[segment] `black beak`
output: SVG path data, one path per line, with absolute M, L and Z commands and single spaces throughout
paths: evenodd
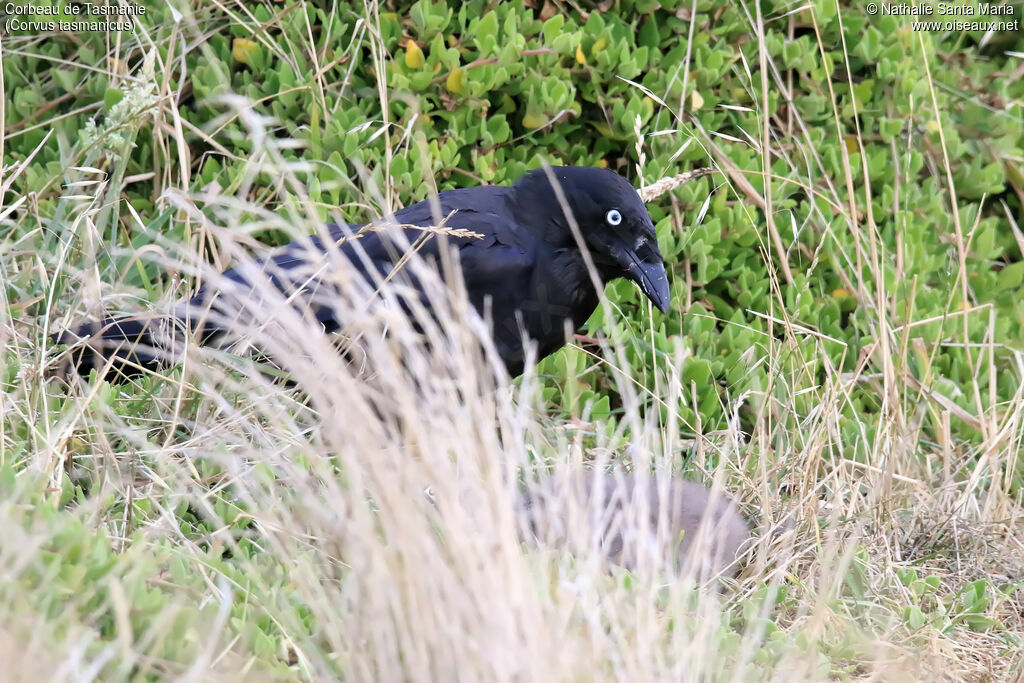
M 622 249 L 616 255 L 616 259 L 624 270 L 627 278 L 637 283 L 641 290 L 662 313 L 667 313 L 669 309 L 670 299 L 669 285 L 662 257 L 655 242 L 649 241 L 635 250 L 622 245 Z

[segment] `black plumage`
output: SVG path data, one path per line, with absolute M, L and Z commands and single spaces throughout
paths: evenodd
M 386 227 L 367 231 L 345 224 L 329 227 L 329 237 L 367 280 L 388 277 L 413 242 L 421 255 L 438 263 L 442 244 L 454 249 L 469 298 L 476 310 L 489 317 L 497 350 L 510 374 L 519 375 L 525 363 L 524 336 L 535 343 L 540 358 L 565 345 L 567 329 L 579 328 L 595 310 L 599 296 L 577 236 L 581 237 L 601 282 L 623 277 L 633 280 L 662 312 L 669 308 L 668 282 L 651 218 L 634 188 L 622 176 L 607 170 L 584 167 L 557 167 L 529 171 L 512 187 L 486 186 L 440 192 L 433 205 L 428 199 L 395 212 L 394 223 L 400 226 L 433 226 L 443 216 L 446 230 L 472 232 L 472 236 L 426 234 L 414 228 Z M 174 329 L 188 329 L 204 343 L 213 343 L 230 333 L 232 314 L 256 277 L 265 277 L 298 304 L 311 307 L 313 315 L 330 333 L 344 328 L 342 307 L 328 305 L 331 284 L 317 272 L 326 248 L 323 238 L 314 236 L 279 248 L 259 263 L 261 271 L 239 267 L 226 271 L 216 290 L 204 286 L 190 299 L 174 307 L 172 315 L 154 318 L 128 316 L 89 323 L 57 335 L 56 341 L 72 345 L 72 363 L 82 375 L 97 367 L 106 367 L 108 379 L 130 376 L 141 368 L 157 369 L 174 357 L 166 341 Z M 575 234 L 569 214 L 579 229 Z

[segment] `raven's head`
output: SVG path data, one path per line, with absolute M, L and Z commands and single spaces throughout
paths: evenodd
M 645 206 L 637 192 L 627 180 L 613 171 L 588 167 L 553 167 L 531 171 L 517 183 L 517 190 L 526 190 L 544 210 L 554 211 L 553 219 L 560 224 L 567 223 L 558 202 L 553 207 L 546 196 L 552 192 L 549 171 L 557 182 L 577 224 L 601 276 L 606 279 L 624 277 L 634 281 L 658 309 L 667 313 L 670 301 L 669 286 L 662 256 L 658 248 L 654 226 Z

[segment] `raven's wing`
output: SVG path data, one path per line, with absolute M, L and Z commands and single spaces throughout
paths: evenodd
M 442 243 L 457 249 L 467 292 L 478 311 L 485 312 L 485 302 L 490 298 L 496 310 L 505 310 L 526 295 L 534 265 L 536 242 L 525 228 L 517 224 L 509 187 L 479 187 L 445 191 L 436 196 L 438 213 L 449 231 L 466 231 L 442 236 L 412 227 L 400 228 L 383 224 L 368 227 L 345 224 L 329 226 L 327 238 L 335 242 L 338 249 L 372 285 L 374 276 L 388 277 L 412 244 L 424 258 L 437 260 Z M 312 299 L 323 300 L 324 270 L 331 262 L 324 239 L 319 235 L 301 239 L 275 250 L 267 258 L 245 267 L 232 268 L 223 274 L 233 286 L 232 299 L 253 289 L 250 281 L 261 272 L 279 291 L 309 304 L 317 320 L 331 332 L 342 326 L 335 306 L 317 305 Z M 400 210 L 393 215 L 396 224 L 426 228 L 437 225 L 434 208 L 428 199 Z M 204 286 L 188 304 L 197 318 L 199 306 L 210 306 L 224 315 L 238 304 L 226 305 L 222 292 Z M 415 279 L 405 278 L 404 282 L 421 291 Z M 218 332 L 207 323 L 206 332 Z
M 438 195 L 440 214 L 446 218 L 445 227 L 473 232 L 472 237 L 434 237 L 420 252 L 436 256 L 438 245 L 446 241 L 458 247 L 461 273 L 469 299 L 479 313 L 489 319 L 496 348 L 511 374 L 520 374 L 524 360 L 521 313 L 522 306 L 536 298 L 533 292 L 536 270 L 540 261 L 540 241 L 535 234 L 519 221 L 511 188 L 484 187 L 452 191 Z M 425 225 L 434 224 L 434 211 L 426 201 L 396 214 L 396 219 L 405 224 Z
M 488 250 L 497 268 L 527 264 L 525 258 L 533 252 L 533 245 L 528 232 L 516 223 L 510 202 L 510 187 L 478 187 L 445 191 L 437 195 L 439 214 L 447 229 L 473 234 L 464 236 L 444 235 L 448 244 L 454 246 L 462 253 L 476 255 L 481 249 Z M 424 200 L 396 212 L 393 217 L 398 225 L 418 227 L 395 228 L 384 222 L 362 226 L 355 224 L 334 224 L 328 226 L 327 237 L 364 275 L 368 275 L 366 265 L 373 264 L 386 274 L 408 249 L 408 245 L 417 245 L 418 251 L 423 257 L 437 257 L 441 240 L 427 229 L 436 225 L 435 214 L 430 200 Z M 317 265 L 327 253 L 328 247 L 322 235 L 312 235 L 279 248 L 259 262 L 270 277 L 291 271 Z M 231 280 L 248 284 L 240 268 L 233 268 L 223 273 Z
M 537 261 L 538 242 L 531 232 L 518 222 L 512 201 L 512 189 L 503 187 L 478 187 L 448 191 L 438 195 L 438 212 L 445 222 L 444 227 L 456 231 L 465 231 L 468 235 L 433 235 L 419 247 L 419 253 L 428 258 L 437 258 L 441 244 L 457 247 L 462 276 L 472 303 L 482 314 L 488 305 L 494 312 L 510 310 L 528 297 L 530 284 Z M 397 212 L 394 218 L 404 225 L 427 226 L 436 224 L 434 207 L 424 201 Z M 385 239 L 374 243 L 367 253 L 371 258 L 382 258 L 385 251 L 391 252 Z M 419 231 L 406 229 L 406 238 L 411 242 L 423 236 Z

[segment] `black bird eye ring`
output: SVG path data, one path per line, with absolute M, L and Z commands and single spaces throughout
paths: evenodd
M 614 226 L 618 226 L 622 221 L 622 217 L 619 211 L 615 209 L 612 209 L 607 212 L 606 216 L 606 220 L 608 224 Z

